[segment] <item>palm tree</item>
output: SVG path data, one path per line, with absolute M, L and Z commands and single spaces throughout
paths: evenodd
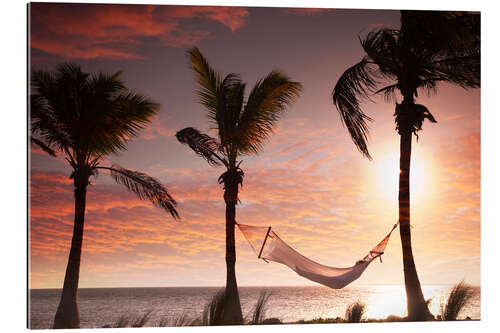
M 412 253 L 410 227 L 410 167 L 412 136 L 422 129 L 422 124 L 425 119 L 435 123 L 435 119 L 426 107 L 415 103 L 419 91 L 434 92 L 439 82 L 449 82 L 464 88 L 474 88 L 480 86 L 479 16 L 471 13 L 453 12 L 401 11 L 401 26 L 399 30 L 383 28 L 371 31 L 366 37 L 360 40 L 366 54 L 360 62 L 347 69 L 340 77 L 332 93 L 333 101 L 356 146 L 365 157 L 371 159 L 367 146 L 368 127 L 367 122 L 372 120 L 360 108 L 361 99 L 368 98 L 374 94 L 384 94 L 386 100 L 396 101 L 398 91 L 402 97 L 402 104 L 396 102 L 395 115 L 396 129 L 400 137 L 399 215 L 400 235 L 402 244 L 403 260 L 408 316 L 409 320 L 424 320 L 432 317 L 423 296 Z M 390 82 L 384 87 L 380 88 L 381 84 Z
M 99 170 L 108 170 L 116 182 L 123 185 L 141 199 L 148 199 L 156 206 L 168 212 L 177 220 L 176 202 L 161 183 L 144 173 L 127 169 L 116 165 L 108 166 L 100 165 L 104 156 L 124 150 L 129 139 L 136 136 L 138 131 L 143 128 L 157 112 L 159 105 L 140 95 L 128 90 L 120 78 L 120 72 L 110 75 L 101 73 L 94 75 L 82 72 L 81 68 L 74 64 L 65 63 L 58 66 L 55 73 L 43 71 L 33 71 L 31 80 L 32 92 L 30 99 L 31 125 L 32 142 L 53 156 L 58 152 L 62 153 L 72 169 L 71 177 L 74 184 L 75 210 L 73 235 L 61 298 L 54 320 L 53 328 L 78 328 L 80 324 L 77 296 L 83 235 L 87 187 L 92 176 L 96 177 Z
M 239 324 L 243 322 L 235 273 L 235 267 L 236 257 L 234 231 L 235 225 L 235 208 L 238 201 L 238 194 L 239 186 L 243 181 L 244 173 L 240 166 L 242 161 L 238 159 L 242 155 L 257 154 L 263 147 L 264 142 L 269 136 L 283 111 L 298 97 L 302 87 L 300 83 L 291 81 L 287 76 L 278 71 L 272 71 L 263 79 L 257 82 L 245 102 L 245 85 L 236 74 L 231 73 L 224 77 L 213 70 L 197 48 L 194 48 L 188 52 L 199 88 L 197 92 L 200 104 L 206 108 L 211 124 L 218 134 L 217 140 L 191 127 L 185 128 L 176 134 L 177 138 L 181 143 L 186 144 L 197 154 L 206 159 L 211 166 L 223 166 L 227 169 L 219 178 L 219 183 L 223 184 L 226 207 L 226 257 L 227 277 L 225 295 L 225 303 L 224 324 Z

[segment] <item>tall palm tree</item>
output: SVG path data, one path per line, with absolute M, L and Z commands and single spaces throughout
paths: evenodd
M 272 71 L 263 79 L 257 82 L 245 102 L 245 85 L 236 74 L 231 73 L 224 77 L 213 70 L 197 48 L 194 48 L 188 52 L 198 85 L 197 93 L 200 104 L 206 108 L 213 129 L 217 131 L 219 138 L 213 138 L 191 127 L 185 128 L 176 134 L 177 138 L 181 143 L 186 144 L 197 154 L 206 159 L 211 166 L 223 166 L 227 169 L 219 178 L 219 183 L 223 184 L 226 207 L 226 257 L 227 277 L 225 293 L 225 302 L 223 322 L 227 324 L 239 324 L 243 322 L 236 279 L 235 268 L 236 257 L 234 232 L 235 228 L 235 208 L 238 201 L 238 194 L 239 186 L 243 181 L 244 173 L 240 166 L 242 161 L 238 159 L 242 155 L 257 154 L 263 147 L 264 142 L 269 136 L 283 111 L 298 97 L 302 87 L 300 83 L 291 81 L 287 76 L 278 71 Z
M 402 244 L 403 260 L 408 316 L 410 320 L 424 320 L 432 317 L 423 296 L 412 253 L 410 226 L 410 167 L 412 136 L 422 129 L 422 124 L 425 119 L 435 123 L 435 119 L 426 107 L 415 103 L 419 91 L 434 92 L 439 82 L 448 82 L 464 88 L 480 87 L 480 59 L 479 16 L 473 13 L 453 12 L 401 11 L 401 26 L 399 30 L 383 28 L 371 31 L 366 37 L 360 40 L 366 55 L 356 64 L 349 68 L 342 74 L 333 90 L 333 101 L 356 146 L 365 157 L 371 159 L 367 146 L 368 127 L 367 122 L 372 120 L 360 109 L 360 101 L 374 94 L 384 94 L 386 99 L 395 101 L 400 95 L 402 99 L 401 105 L 396 102 L 395 115 L 396 129 L 400 137 L 399 214 L 400 235 Z
M 86 193 L 91 177 L 96 176 L 99 170 L 109 171 L 116 182 L 123 185 L 141 199 L 147 199 L 160 208 L 166 210 L 177 220 L 176 202 L 161 183 L 144 173 L 127 169 L 116 165 L 108 166 L 101 165 L 102 159 L 107 155 L 124 150 L 129 139 L 136 136 L 139 130 L 143 128 L 157 112 L 159 105 L 140 95 L 128 90 L 121 79 L 120 72 L 110 75 L 101 73 L 94 75 L 84 73 L 78 65 L 66 63 L 58 66 L 55 73 L 43 71 L 33 71 L 31 80 L 32 92 L 30 96 L 31 128 L 31 141 L 53 156 L 58 152 L 62 153 L 72 169 L 71 177 L 74 184 L 75 210 L 73 235 L 61 298 L 54 320 L 53 328 L 78 328 L 80 324 L 77 296 L 84 225 Z

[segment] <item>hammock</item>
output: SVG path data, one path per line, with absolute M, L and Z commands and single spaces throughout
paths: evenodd
M 360 276 L 372 261 L 378 257 L 382 263 L 381 256 L 384 252 L 391 234 L 397 226 L 397 222 L 383 240 L 379 243 L 362 259 L 356 262 L 353 266 L 345 268 L 339 268 L 322 265 L 300 254 L 278 237 L 271 227 L 260 227 L 236 223 L 244 236 L 251 246 L 257 257 L 267 262 L 272 261 L 286 265 L 293 270 L 299 275 L 313 281 L 335 289 L 341 289 L 355 280 Z

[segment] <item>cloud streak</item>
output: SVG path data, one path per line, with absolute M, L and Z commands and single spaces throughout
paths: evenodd
M 164 282 L 183 286 L 187 280 L 194 284 L 216 284 L 223 282 L 224 262 L 224 205 L 221 186 L 216 183 L 219 170 L 206 168 L 206 170 L 172 169 L 168 172 L 170 190 L 178 201 L 182 222 L 174 222 L 164 213 L 146 202 L 140 201 L 120 186 L 104 182 L 97 182 L 89 188 L 83 253 L 85 262 L 82 285 L 106 284 L 107 279 L 119 279 L 118 271 L 122 273 L 124 286 L 133 281 L 142 285 L 162 285 L 154 276 L 161 271 L 170 276 Z M 290 168 L 285 165 L 245 167 L 245 184 L 240 193 L 241 203 L 237 210 L 237 220 L 242 223 L 266 226 L 271 224 L 283 238 L 303 254 L 323 263 L 338 266 L 348 266 L 361 257 L 389 230 L 393 219 L 380 218 L 379 210 L 380 202 L 375 195 L 367 194 L 367 185 L 340 174 L 333 176 L 311 166 L 315 162 Z M 470 177 L 453 177 L 442 184 L 440 192 L 433 195 L 440 209 L 423 209 L 420 203 L 413 215 L 415 252 L 424 281 L 442 281 L 429 272 L 440 272 L 442 261 L 452 266 L 456 257 L 468 253 L 472 256 L 479 256 L 479 198 L 478 155 L 478 135 L 457 138 L 460 149 L 455 150 L 448 144 L 439 147 L 440 154 L 448 154 L 439 173 L 450 174 L 449 170 L 468 161 L 464 174 L 471 173 Z M 31 178 L 31 233 L 30 246 L 34 270 L 31 279 L 34 288 L 61 281 L 64 267 L 71 237 L 73 213 L 72 183 L 63 173 L 35 172 Z M 395 233 L 384 259 L 386 265 L 369 270 L 365 281 L 387 283 L 399 281 L 401 264 L 398 237 Z M 243 283 L 256 283 L 252 273 L 266 274 L 241 235 L 237 234 L 239 280 Z M 307 283 L 286 270 L 278 270 L 266 278 L 267 283 L 278 284 L 283 280 Z M 317 161 L 327 160 L 340 169 L 349 168 L 333 158 L 342 150 L 334 150 Z M 211 272 L 204 280 L 193 279 L 200 271 Z M 177 278 L 170 277 L 174 270 Z

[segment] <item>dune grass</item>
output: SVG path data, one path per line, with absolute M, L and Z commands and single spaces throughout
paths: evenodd
M 262 291 L 256 304 L 254 308 L 253 314 L 251 320 L 248 321 L 248 324 L 255 325 L 259 325 L 264 323 L 265 321 L 265 317 L 266 307 L 268 302 L 271 295 L 271 293 L 265 290 L 266 291 Z
M 360 301 L 356 301 L 348 306 L 346 310 L 345 317 L 344 321 L 348 323 L 358 323 L 362 322 L 364 314 L 366 310 L 366 305 Z
M 223 289 L 218 291 L 206 305 L 202 314 L 201 320 L 194 321 L 202 326 L 224 325 L 223 319 L 224 311 L 225 290 Z
M 165 318 L 160 320 L 156 326 L 159 327 L 172 327 L 195 326 L 212 326 L 223 325 L 224 303 L 225 294 L 225 290 L 223 289 L 215 293 L 209 301 L 205 306 L 202 312 L 201 316 L 191 319 L 184 313 L 179 316 L 172 319 Z
M 366 305 L 360 301 L 353 302 L 347 306 L 344 318 L 339 317 L 333 318 L 316 318 L 309 320 L 302 320 L 286 323 L 277 318 L 266 318 L 265 316 L 271 294 L 268 290 L 261 292 L 253 310 L 248 313 L 244 324 L 249 325 L 295 324 L 351 323 L 390 322 L 398 322 L 407 321 L 407 317 L 402 317 L 391 315 L 384 319 L 376 319 L 364 318 L 366 311 Z M 221 289 L 212 296 L 203 309 L 202 313 L 198 317 L 190 318 L 184 313 L 176 318 L 164 318 L 152 326 L 161 327 L 202 326 L 209 326 L 226 325 L 223 321 L 224 308 L 225 290 Z M 445 304 L 441 304 L 440 315 L 436 316 L 438 320 L 457 320 L 459 314 L 475 295 L 477 291 L 462 280 L 452 288 Z M 137 316 L 123 315 L 113 323 L 102 327 L 106 328 L 144 327 L 148 321 L 153 310 L 150 310 L 145 313 Z M 430 303 L 431 299 L 426 301 Z
M 445 304 L 441 304 L 440 314 L 439 319 L 446 321 L 453 321 L 457 320 L 458 316 L 463 309 L 471 300 L 476 293 L 476 291 L 471 285 L 466 284 L 463 280 L 455 285 L 451 290 L 448 296 L 447 300 Z
M 213 295 L 207 304 L 206 304 L 200 317 L 191 320 L 185 313 L 173 319 L 163 318 L 153 326 L 160 327 L 202 326 L 211 326 L 224 325 L 223 319 L 224 309 L 225 290 L 223 289 Z M 251 314 L 250 318 L 245 324 L 251 325 L 274 324 L 281 324 L 282 322 L 277 318 L 265 318 L 265 313 L 267 304 L 270 297 L 271 293 L 267 291 L 262 291 Z M 153 310 L 149 310 L 145 314 L 137 316 L 129 315 L 123 315 L 113 323 L 102 327 L 105 328 L 145 327 Z
M 184 313 L 179 316 L 173 319 L 165 318 L 160 319 L 160 321 L 154 326 L 159 327 L 177 327 L 190 326 L 194 326 L 193 324 L 194 320 L 193 319 L 189 319 L 185 313 Z
M 123 315 L 118 318 L 114 323 L 107 325 L 103 326 L 103 328 L 115 328 L 138 327 L 144 327 L 147 322 L 149 319 L 149 317 L 153 311 L 154 310 L 148 310 L 147 312 L 141 315 L 136 316 L 132 315 Z

